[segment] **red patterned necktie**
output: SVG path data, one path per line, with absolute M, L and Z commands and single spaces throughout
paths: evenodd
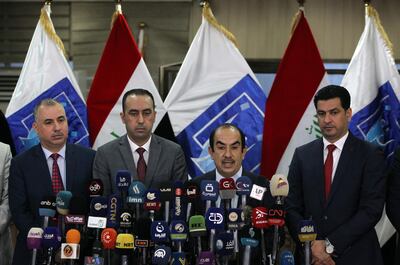
M 326 159 L 325 162 L 324 168 L 325 182 L 325 198 L 327 202 L 328 197 L 330 192 L 332 179 L 333 165 L 333 151 L 335 150 L 336 146 L 332 144 L 331 144 L 327 146 L 328 150 L 328 154 Z
M 137 164 L 137 175 L 139 180 L 143 182 L 146 174 L 146 170 L 147 168 L 146 163 L 144 159 L 143 153 L 145 152 L 145 149 L 141 147 L 140 147 L 136 149 L 136 151 L 139 155 L 139 158 Z
M 52 178 L 51 176 L 52 182 L 52 190 L 54 195 L 57 195 L 59 191 L 65 190 L 64 189 L 63 183 L 62 181 L 60 171 L 58 165 L 57 160 L 60 155 L 56 153 L 53 153 L 51 156 L 52 160 L 53 158 L 52 173 Z

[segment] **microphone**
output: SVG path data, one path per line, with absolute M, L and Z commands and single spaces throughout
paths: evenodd
M 43 247 L 47 249 L 47 264 L 49 265 L 53 263 L 53 259 L 54 259 L 53 255 L 55 250 L 59 249 L 61 244 L 61 236 L 58 228 L 54 227 L 47 227 L 44 229 L 43 238 L 43 242 L 42 240 Z
M 106 227 L 107 219 L 106 220 L 107 211 L 108 199 L 102 196 L 97 196 L 99 197 L 93 197 L 90 205 L 90 209 L 87 226 L 90 228 L 102 229 Z
M 85 216 L 88 212 L 86 199 L 84 197 L 76 196 L 72 196 L 72 197 L 69 202 L 69 210 L 68 214 L 64 216 L 64 220 L 65 224 L 72 225 L 74 225 L 77 229 L 81 231 L 82 226 L 86 223 Z
M 247 225 L 243 227 L 243 228 L 240 232 L 240 238 L 241 245 L 245 247 L 245 248 L 242 259 L 242 265 L 250 265 L 251 250 L 252 248 L 256 248 L 259 244 L 259 242 L 258 238 L 260 237 L 258 234 L 258 230 L 249 225 Z
M 120 252 L 121 256 L 121 265 L 128 265 L 129 263 L 128 261 L 129 257 L 128 257 L 134 248 L 134 236 L 131 234 L 125 233 L 121 233 L 117 235 L 116 242 L 116 249 Z
M 142 264 L 147 264 L 147 249 L 149 246 L 150 241 L 151 237 L 151 230 L 152 220 L 148 217 L 142 217 L 138 220 L 137 224 L 139 225 L 135 226 L 135 232 L 136 236 L 135 241 L 135 247 L 139 248 L 139 252 L 141 252 L 142 260 Z
M 216 232 L 217 231 L 223 231 L 225 227 L 224 226 L 225 222 L 224 221 L 224 211 L 222 208 L 210 207 L 206 213 L 205 217 L 207 230 L 210 231 L 209 242 L 210 251 L 214 253 L 214 240 Z
M 116 242 L 117 234 L 116 230 L 113 228 L 106 228 L 102 231 L 101 236 L 101 240 L 103 247 L 103 249 L 107 250 L 107 264 L 110 265 L 111 265 L 111 249 L 114 249 L 115 247 Z
M 56 197 L 54 196 L 44 196 L 42 200 L 40 201 L 39 212 L 39 216 L 40 216 L 44 217 L 43 221 L 43 225 L 42 228 L 45 229 L 48 225 L 49 217 L 54 217 L 56 213 Z
M 213 252 L 209 251 L 204 251 L 200 253 L 197 258 L 197 263 L 195 264 L 202 265 L 215 265 L 215 258 Z
M 170 204 L 172 200 L 173 202 L 174 194 L 172 188 L 172 183 L 171 185 L 170 181 L 165 181 L 160 184 L 160 189 L 159 187 L 160 193 L 160 199 L 162 204 L 163 202 L 164 206 L 164 221 L 169 222 L 170 212 Z
M 132 177 L 130 171 L 126 170 L 118 170 L 116 174 L 116 185 L 121 194 L 123 206 L 125 209 L 126 205 L 126 199 L 129 188 L 131 184 L 131 179 Z
M 234 244 L 235 246 L 233 235 L 232 233 L 225 232 L 221 232 L 223 233 L 218 234 L 216 238 L 215 249 L 216 247 L 216 253 L 223 259 L 223 263 L 224 265 L 228 265 L 229 261 L 229 256 L 232 256 L 234 252 Z
M 107 227 L 116 228 L 116 230 L 119 226 L 118 217 L 120 216 L 121 212 L 122 205 L 122 201 L 120 196 L 116 194 L 113 194 L 108 197 L 108 201 L 107 208 L 108 209 L 107 214 Z
M 176 242 L 178 246 L 178 252 L 182 252 L 182 242 L 185 242 L 187 238 L 187 232 L 188 230 L 185 222 L 181 220 L 172 220 L 170 226 L 170 233 L 171 241 Z
M 280 256 L 280 265 L 295 265 L 294 257 L 291 251 L 287 250 L 286 250 L 282 252 Z
M 230 209 L 231 205 L 231 201 L 234 197 L 235 199 L 236 191 L 236 186 L 235 182 L 233 178 L 224 178 L 220 180 L 219 185 L 219 191 L 221 200 L 221 204 L 224 200 L 225 204 L 225 208 L 226 210 Z
M 317 236 L 316 228 L 315 223 L 311 220 L 301 220 L 299 223 L 299 230 L 298 235 L 300 242 L 304 243 L 305 263 L 305 265 L 309 265 L 311 261 L 311 251 L 310 246 L 311 248 L 311 242 L 315 240 Z
M 207 233 L 204 216 L 200 215 L 194 215 L 196 216 L 191 216 L 189 220 L 189 230 L 190 236 L 197 239 L 197 254 L 199 255 L 202 251 L 201 237 L 206 235 Z
M 140 205 L 144 203 L 144 199 L 146 194 L 146 188 L 144 184 L 142 182 L 138 181 L 133 181 L 129 187 L 127 201 L 129 204 L 133 204 L 135 207 L 135 220 L 137 221 L 140 215 Z
M 41 247 L 43 234 L 43 229 L 35 227 L 32 227 L 29 231 L 27 237 L 27 248 L 30 250 L 32 250 L 32 260 L 31 264 L 33 265 L 37 264 L 36 263 L 37 250 L 42 248 Z
M 258 186 L 260 185 L 253 184 L 250 194 L 250 197 L 259 201 L 262 201 L 263 199 L 264 194 L 266 190 L 266 187 Z
M 87 190 L 88 190 L 89 197 L 91 198 L 95 197 L 102 196 L 104 191 L 104 187 L 103 183 L 101 179 L 92 179 L 89 183 Z
M 152 264 L 161 265 L 165 265 L 169 264 L 169 261 L 171 257 L 171 248 L 167 246 L 159 246 L 155 247 L 154 253 L 152 257 Z
M 146 193 L 145 198 L 144 209 L 149 211 L 149 216 L 152 221 L 154 221 L 154 212 L 159 210 L 161 206 L 160 199 L 160 194 L 159 190 L 155 189 L 148 189 L 148 190 Z
M 244 224 L 243 220 L 244 218 L 242 209 L 234 208 L 232 208 L 228 210 L 227 219 L 227 226 L 229 230 L 233 231 L 235 247 L 235 253 L 239 253 L 238 233 L 238 230 L 241 229 Z
M 70 264 L 74 264 L 74 259 L 79 259 L 80 249 L 80 245 L 79 245 L 81 237 L 80 232 L 76 229 L 71 229 L 67 231 L 66 236 L 66 243 L 61 244 L 61 259 L 67 259 L 71 260 Z
M 182 182 L 180 181 L 175 181 L 174 186 L 175 196 L 174 200 L 174 204 L 173 219 L 176 220 L 185 220 L 185 216 L 183 210 L 183 202 L 184 190 L 184 186 Z
M 155 243 L 164 243 L 168 242 L 169 236 L 170 238 L 170 233 L 168 223 L 165 221 L 153 221 L 151 225 L 151 240 Z
M 284 226 L 284 213 L 283 206 L 285 197 L 288 197 L 289 187 L 287 177 L 281 174 L 276 174 L 271 177 L 270 185 L 271 195 L 276 198 L 276 202 L 275 209 L 270 209 L 268 216 L 271 216 L 272 218 L 268 220 L 274 227 L 273 245 L 271 257 L 273 265 L 275 263 L 278 249 L 279 241 L 279 227 Z M 271 223 L 276 221 L 278 223 Z
M 266 249 L 265 243 L 264 228 L 268 228 L 269 227 L 267 217 L 267 209 L 264 207 L 257 207 L 253 209 L 252 214 L 252 224 L 254 228 L 260 229 L 261 235 L 261 242 L 262 260 L 262 264 L 265 265 L 267 264 L 267 258 L 265 249 Z
M 133 225 L 132 220 L 132 216 L 129 210 L 127 209 L 123 210 L 120 216 L 119 217 L 119 223 L 120 227 L 123 231 L 125 233 L 130 233 L 132 229 Z
M 200 185 L 201 195 L 201 200 L 206 202 L 206 206 L 205 211 L 206 213 L 211 206 L 211 202 L 214 201 L 214 202 L 217 201 L 219 193 L 219 184 L 217 181 L 213 180 L 202 180 Z
M 246 176 L 242 176 L 238 178 L 236 182 L 236 188 L 237 188 L 236 192 L 239 197 L 240 195 L 241 201 L 241 208 L 243 209 L 247 204 L 247 196 L 249 196 L 251 192 L 252 186 L 253 184 L 250 178 Z
M 186 181 L 184 185 L 185 190 L 187 199 L 188 200 L 186 212 L 186 222 L 188 222 L 191 215 L 192 209 L 192 204 L 193 206 L 199 196 L 200 192 L 199 193 L 199 188 L 198 184 L 193 181 L 189 180 L 191 181 Z M 195 209 L 194 212 L 196 212 Z
M 171 265 L 177 265 L 188 264 L 186 260 L 186 257 L 185 252 L 175 252 L 173 253 L 172 254 L 172 260 Z
M 61 215 L 65 216 L 66 215 L 69 213 L 69 208 L 70 200 L 72 197 L 72 193 L 69 191 L 63 190 L 57 193 L 56 200 L 57 212 Z M 61 227 L 61 233 L 62 237 L 64 237 L 65 231 L 65 226 L 64 217 L 60 217 L 62 218 L 59 218 L 60 222 L 59 227 Z

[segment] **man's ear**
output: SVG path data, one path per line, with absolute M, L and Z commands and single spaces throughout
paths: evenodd
M 213 151 L 210 145 L 208 148 L 208 152 L 211 158 L 214 160 L 213 157 Z
M 122 112 L 120 112 L 120 117 L 123 124 L 125 124 L 124 119 L 124 113 Z

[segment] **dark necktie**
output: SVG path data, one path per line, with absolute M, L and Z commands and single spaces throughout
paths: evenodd
M 56 153 L 53 153 L 51 156 L 52 160 L 53 158 L 52 173 L 52 178 L 51 176 L 52 182 L 52 190 L 54 195 L 57 195 L 59 191 L 65 190 L 64 189 L 63 183 L 62 181 L 60 172 L 57 160 L 60 155 Z
M 332 144 L 331 144 L 327 146 L 328 150 L 328 154 L 326 159 L 325 162 L 324 168 L 325 182 L 325 198 L 327 202 L 328 197 L 330 192 L 332 179 L 333 165 L 333 151 L 335 150 L 336 146 Z
M 145 149 L 141 147 L 140 147 L 135 151 L 139 154 L 139 158 L 137 164 L 137 171 L 138 179 L 143 182 L 146 174 L 146 170 L 147 168 L 146 163 L 144 159 L 143 153 L 145 152 Z

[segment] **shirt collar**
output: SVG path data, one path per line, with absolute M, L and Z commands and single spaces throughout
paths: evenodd
M 233 176 L 230 178 L 233 178 L 236 184 L 236 180 L 240 177 L 242 176 L 242 168 L 241 166 L 237 173 Z M 215 169 L 216 179 L 217 182 L 219 183 L 221 179 L 222 179 L 226 178 L 224 177 L 219 173 L 217 169 Z
M 47 149 L 42 145 L 41 146 L 47 160 L 52 154 L 54 153 L 52 152 Z M 62 157 L 65 159 L 66 145 L 64 145 L 57 153 Z
M 134 152 L 140 147 L 144 148 L 148 153 L 149 151 L 150 145 L 152 137 L 151 135 L 150 137 L 146 143 L 144 145 L 140 146 L 135 143 L 130 139 L 128 135 L 125 137 L 127 137 L 129 144 L 133 152 Z
M 332 143 L 331 143 L 327 140 L 324 138 L 323 139 L 324 146 L 324 150 L 326 149 L 328 145 L 333 144 L 337 147 L 336 148 L 340 150 L 341 152 L 343 149 L 343 147 L 347 138 L 349 134 L 348 130 L 347 133 L 338 140 L 336 142 Z

